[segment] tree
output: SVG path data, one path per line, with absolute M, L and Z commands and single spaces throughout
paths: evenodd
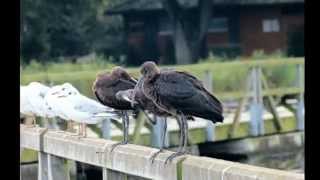
M 173 24 L 173 30 L 174 32 L 173 37 L 173 41 L 175 49 L 175 56 L 177 64 L 187 64 L 195 62 L 199 57 L 203 57 L 207 56 L 206 43 L 206 37 L 209 21 L 211 17 L 212 9 L 212 0 L 198 0 L 198 4 L 196 9 L 192 10 L 185 5 L 184 3 L 180 3 L 179 0 L 161 0 L 164 8 L 165 8 Z
M 46 21 L 43 17 L 46 12 L 43 8 L 42 1 L 40 0 L 22 0 L 21 3 L 21 8 L 20 19 L 21 23 L 20 34 L 20 39 L 21 53 L 23 57 L 28 63 L 31 58 L 43 59 L 46 58 L 48 53 L 50 49 L 50 45 L 47 42 L 48 38 L 48 34 L 46 30 L 46 25 L 47 25 Z
M 103 16 L 103 11 L 110 0 L 39 0 L 21 0 L 21 12 L 20 21 L 21 25 L 20 36 L 20 43 L 22 59 L 28 63 L 32 59 L 36 59 L 43 62 L 56 59 L 59 57 L 69 57 L 73 58 L 93 52 L 104 53 L 109 53 L 111 49 L 121 49 L 113 47 L 117 46 L 118 48 L 121 41 L 119 34 L 121 34 L 121 27 L 118 25 L 122 23 L 119 18 Z

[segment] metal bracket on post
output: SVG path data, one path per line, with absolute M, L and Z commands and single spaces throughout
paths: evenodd
M 305 110 L 304 103 L 304 91 L 303 91 L 299 93 L 298 102 L 296 111 L 297 129 L 300 130 L 304 130 L 304 114 Z M 297 67 L 297 85 L 300 89 L 304 89 L 304 77 L 303 68 L 302 64 L 298 64 Z
M 204 73 L 203 81 L 204 83 L 204 87 L 210 92 L 212 92 L 213 88 L 213 85 L 212 72 L 211 72 L 207 70 Z M 207 141 L 214 141 L 215 139 L 215 126 L 213 122 L 209 121 L 207 121 L 206 131 L 206 135 Z
M 259 67 L 253 67 L 251 70 L 251 75 L 252 85 L 251 94 L 252 100 L 250 106 L 250 115 L 251 131 L 251 135 L 256 136 L 264 133 L 264 124 L 262 116 L 263 110 L 262 87 L 260 75 L 261 75 L 261 68 Z

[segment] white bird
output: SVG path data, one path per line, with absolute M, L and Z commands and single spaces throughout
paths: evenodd
M 74 87 L 69 83 L 65 83 L 58 86 L 53 87 L 50 91 L 45 98 L 47 103 L 56 114 L 62 118 L 66 120 L 72 120 L 76 122 L 80 123 L 79 131 L 78 135 L 86 136 L 86 124 L 96 124 L 105 119 L 105 118 L 118 117 L 117 113 L 111 108 L 103 105 L 94 100 L 91 99 L 83 95 Z
M 46 118 L 50 118 L 54 117 L 54 115 L 52 111 L 46 107 L 45 103 L 44 98 L 46 94 L 50 88 L 38 82 L 32 82 L 25 86 L 20 86 L 20 113 L 26 116 L 31 116 L 33 119 L 33 125 L 35 125 L 35 117 L 37 116 Z

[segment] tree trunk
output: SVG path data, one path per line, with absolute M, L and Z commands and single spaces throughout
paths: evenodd
M 188 64 L 196 62 L 200 57 L 207 57 L 207 46 L 206 39 L 208 26 L 210 18 L 211 18 L 212 4 L 211 0 L 199 0 L 198 9 L 195 14 L 180 6 L 177 0 L 162 0 L 163 6 L 167 11 L 169 16 L 173 23 L 173 27 L 174 35 L 173 40 L 175 51 L 176 64 Z M 199 17 L 195 20 L 194 16 Z
M 196 46 L 198 47 L 198 56 L 202 58 L 206 57 L 208 56 L 207 43 L 207 34 L 208 30 L 209 22 L 212 16 L 212 0 L 199 0 L 199 34 L 197 44 Z
M 181 22 L 177 21 L 176 22 L 174 28 L 174 42 L 176 63 L 179 64 L 189 64 L 193 62 L 192 56 L 191 52 L 192 53 L 187 41 L 187 39 Z

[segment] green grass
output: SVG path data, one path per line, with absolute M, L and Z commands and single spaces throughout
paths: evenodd
M 38 159 L 38 155 L 37 151 L 36 151 L 29 149 L 24 149 L 22 153 L 20 161 L 23 162 L 27 162 L 34 161 Z
M 163 68 L 174 68 L 178 70 L 187 71 L 194 75 L 200 79 L 204 78 L 204 72 L 208 71 L 211 72 L 213 81 L 213 92 L 226 98 L 232 97 L 234 93 L 239 95 L 244 89 L 245 81 L 249 68 L 255 66 L 261 66 L 263 72 L 267 79 L 270 88 L 281 88 L 285 87 L 290 88 L 294 87 L 296 74 L 296 64 L 304 64 L 304 58 L 276 58 L 270 59 L 266 58 L 261 60 L 244 59 L 236 61 L 226 62 L 216 62 L 212 59 L 208 59 L 197 64 L 173 66 L 160 66 Z M 104 63 L 100 60 L 94 63 L 73 64 L 69 63 L 52 63 L 45 66 L 34 62 L 27 66 L 23 66 L 20 76 L 21 84 L 26 84 L 33 81 L 38 81 L 43 83 L 52 85 L 66 82 L 70 82 L 84 94 L 90 97 L 94 97 L 91 91 L 91 87 L 97 73 L 103 71 L 110 71 L 114 64 Z M 139 77 L 139 68 L 127 67 L 127 69 L 132 76 Z

